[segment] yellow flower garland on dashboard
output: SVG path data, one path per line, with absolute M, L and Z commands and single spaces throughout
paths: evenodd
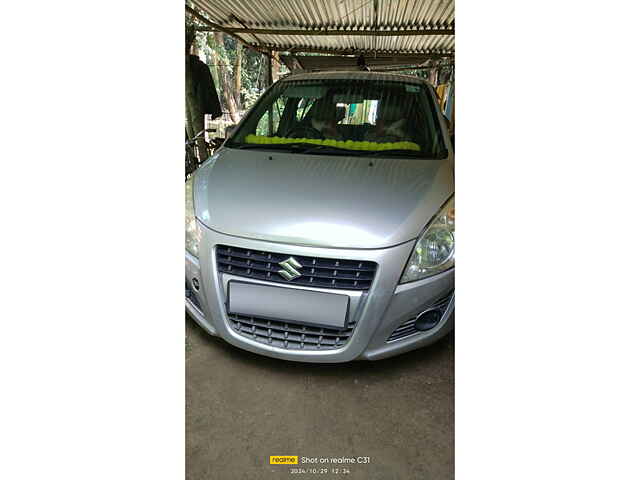
M 245 137 L 245 142 L 253 144 L 277 144 L 300 143 L 308 143 L 318 145 L 322 145 L 352 150 L 368 150 L 372 151 L 393 150 L 407 150 L 420 151 L 419 145 L 413 142 L 404 141 L 402 142 L 389 142 L 381 143 L 365 141 L 354 141 L 350 140 L 344 141 L 325 139 L 324 140 L 318 139 L 298 138 L 272 137 L 262 136 L 250 134 Z

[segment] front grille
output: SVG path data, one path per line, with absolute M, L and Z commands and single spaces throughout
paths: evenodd
M 216 250 L 217 265 L 220 272 L 250 278 L 273 282 L 324 288 L 359 290 L 368 290 L 373 282 L 377 266 L 376 262 L 355 260 L 332 259 L 294 255 L 295 260 L 303 267 L 296 269 L 301 273 L 300 277 L 288 281 L 277 272 L 284 269 L 278 263 L 291 258 L 289 254 L 276 253 L 219 245 Z
M 415 328 L 416 316 L 401 324 L 390 336 L 387 341 L 389 342 L 403 338 L 421 332 Z M 453 295 L 453 291 L 449 294 L 425 308 L 437 308 L 443 315 L 447 308 Z
M 284 321 L 268 320 L 236 314 L 229 314 L 229 320 L 234 330 L 244 336 L 267 345 L 293 350 L 332 350 L 344 346 L 348 341 L 355 327 L 355 322 L 350 322 L 347 328 L 341 329 L 322 327 L 312 327 Z

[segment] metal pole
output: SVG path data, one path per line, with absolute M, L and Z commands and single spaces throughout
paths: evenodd
M 272 57 L 272 53 L 270 50 L 267 59 L 268 64 L 267 67 L 267 87 L 269 87 L 273 82 L 272 63 L 271 59 Z
M 266 59 L 267 63 L 267 89 L 273 83 L 272 66 L 272 62 L 271 58 L 273 53 L 270 50 Z M 273 136 L 273 112 L 274 104 L 268 109 L 268 128 L 269 136 Z

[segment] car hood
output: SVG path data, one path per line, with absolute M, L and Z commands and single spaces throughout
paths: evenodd
M 453 193 L 454 185 L 452 164 L 446 160 L 394 159 L 302 154 L 222 148 L 199 169 L 194 180 L 194 200 L 197 219 L 212 230 L 234 236 L 308 246 L 363 249 L 382 248 L 400 244 L 417 237 L 426 224 Z

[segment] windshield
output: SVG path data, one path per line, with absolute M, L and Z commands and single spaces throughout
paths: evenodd
M 446 158 L 447 152 L 432 98 L 425 85 L 389 80 L 319 79 L 315 80 L 289 80 L 278 83 L 265 94 L 227 143 L 229 148 L 257 148 L 303 152 L 372 156 L 392 155 L 396 156 L 430 158 Z

